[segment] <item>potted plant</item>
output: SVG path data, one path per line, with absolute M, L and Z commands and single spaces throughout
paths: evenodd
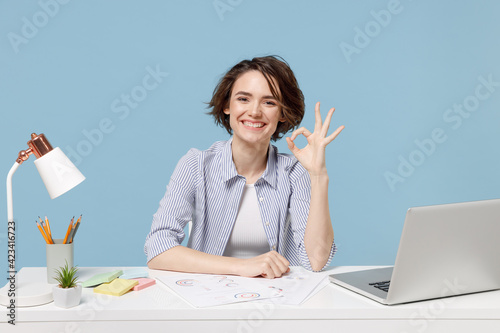
M 54 279 L 60 284 L 53 286 L 53 291 L 54 305 L 59 307 L 66 308 L 77 306 L 80 302 L 82 290 L 82 286 L 77 283 L 78 276 L 76 274 L 78 270 L 75 266 L 70 268 L 69 269 L 67 261 L 65 266 L 55 270 L 56 276 L 55 274 Z

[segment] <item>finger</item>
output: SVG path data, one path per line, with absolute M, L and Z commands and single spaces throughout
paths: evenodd
M 276 277 L 280 277 L 284 274 L 290 271 L 289 264 L 290 266 L 290 262 L 287 259 L 277 252 L 276 251 L 272 251 L 270 252 L 274 255 L 276 262 L 276 263 L 279 269 L 279 275 L 276 275 Z
M 275 251 L 271 251 L 262 255 L 263 257 L 263 264 L 261 276 L 271 279 L 281 277 L 287 268 L 283 263 L 280 257 L 282 256 Z
M 280 259 L 274 256 L 274 257 L 270 258 L 272 259 L 269 263 L 273 271 L 274 277 L 274 278 L 278 278 L 282 276 L 285 271 L 286 271 L 287 267 L 284 265 L 283 264 Z
M 289 137 L 286 137 L 286 139 L 288 146 L 289 150 L 295 155 L 299 150 L 299 149 Z
M 321 130 L 321 137 L 326 137 L 331 121 L 335 108 L 331 108 L 328 113 L 323 124 L 323 126 Z
M 289 264 L 284 264 L 286 263 L 281 262 L 280 269 L 281 267 L 280 276 L 280 277 L 289 272 L 290 270 Z
M 275 251 L 272 252 L 274 253 L 277 265 L 279 268 L 280 272 L 280 276 L 281 276 L 289 270 L 289 265 L 290 265 L 289 261 L 277 252 Z
M 269 279 L 274 279 L 274 277 L 273 273 L 268 274 L 264 273 L 263 273 L 260 275 L 264 278 Z M 271 272 L 273 271 L 271 270 L 270 270 Z
M 273 261 L 270 265 L 273 271 L 273 278 L 277 278 L 281 277 L 282 273 L 280 268 L 277 264 L 277 263 Z
M 292 141 L 296 139 L 297 136 L 301 134 L 305 136 L 306 138 L 310 136 L 312 133 L 304 127 L 302 127 L 296 130 L 292 133 L 291 138 Z
M 272 266 L 275 266 L 272 260 L 266 260 L 266 261 L 262 270 L 261 276 L 262 276 L 269 279 L 273 279 L 275 278 L 277 273 L 274 267 Z
M 288 267 L 290 264 L 290 262 L 283 256 L 277 252 L 275 251 L 273 251 L 277 257 L 282 263 L 285 266 L 283 267 Z
M 272 252 L 273 251 L 271 251 L 264 254 L 263 255 L 263 262 L 262 273 L 261 275 L 266 278 L 272 279 L 276 277 L 280 276 L 280 274 L 279 269 L 275 261 L 277 261 L 276 260 Z
M 320 111 L 320 102 L 317 102 L 315 106 L 315 127 L 314 131 L 316 132 L 317 130 L 318 132 L 321 130 L 322 126 L 322 121 Z
M 326 145 L 327 145 L 335 139 L 345 127 L 344 125 L 343 125 L 338 128 L 337 128 L 335 132 L 334 132 L 325 139 Z

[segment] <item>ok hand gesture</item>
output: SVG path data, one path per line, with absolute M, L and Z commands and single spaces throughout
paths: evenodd
M 327 135 L 331 119 L 335 109 L 333 108 L 329 110 L 324 123 L 322 121 L 320 111 L 320 104 L 318 101 L 315 106 L 315 125 L 314 132 L 312 133 L 304 127 L 302 127 L 294 131 L 291 136 L 286 138 L 290 150 L 311 176 L 319 176 L 326 175 L 325 150 L 327 145 L 335 139 L 345 127 L 343 125 L 337 128 L 333 133 L 328 136 Z M 304 148 L 300 149 L 293 142 L 300 133 L 305 136 L 308 143 Z

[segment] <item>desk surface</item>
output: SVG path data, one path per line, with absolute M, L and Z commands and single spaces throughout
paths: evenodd
M 392 306 L 383 305 L 333 284 L 327 286 L 300 306 L 280 305 L 262 302 L 250 302 L 205 308 L 194 308 L 158 281 L 154 286 L 118 297 L 95 294 L 91 288 L 84 288 L 81 304 L 75 308 L 65 309 L 57 308 L 51 303 L 42 306 L 26 308 L 17 308 L 16 327 L 13 332 L 31 331 L 35 329 L 39 332 L 99 332 L 110 331 L 133 332 L 146 329 L 159 329 L 167 327 L 178 329 L 202 329 L 213 328 L 225 332 L 274 332 L 278 329 L 286 329 L 290 332 L 301 331 L 311 328 L 351 332 L 366 330 L 373 332 L 440 332 L 444 329 L 456 332 L 479 332 L 500 331 L 500 291 L 495 291 Z M 17 279 L 37 281 L 45 277 L 46 268 L 22 268 Z M 114 269 L 126 269 L 132 267 L 102 267 L 88 268 L 82 267 L 80 271 L 80 279 L 84 280 L 96 274 Z M 317 274 L 330 274 L 365 269 L 371 267 L 335 267 Z M 0 327 L 2 332 L 9 332 L 12 326 L 6 323 L 6 309 L 1 309 Z M 154 278 L 164 275 L 177 274 L 172 272 L 150 270 L 150 276 Z

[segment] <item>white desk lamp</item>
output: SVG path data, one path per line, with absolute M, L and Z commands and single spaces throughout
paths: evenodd
M 8 245 L 15 244 L 15 224 L 13 216 L 12 187 L 12 177 L 14 173 L 21 164 L 29 158 L 29 155 L 34 154 L 37 158 L 34 162 L 52 200 L 68 191 L 83 181 L 85 178 L 82 174 L 62 151 L 59 147 L 53 148 L 43 134 L 39 134 L 31 133 L 31 140 L 27 143 L 30 148 L 20 151 L 17 159 L 8 174 L 6 183 L 7 187 L 8 225 Z M 0 304 L 5 305 L 9 305 L 14 299 L 16 307 L 41 305 L 52 301 L 52 286 L 47 283 L 25 283 L 26 281 L 16 281 L 15 294 L 13 298 L 10 286 L 10 282 L 0 290 Z M 15 269 L 15 257 L 9 257 L 9 265 L 8 269 L 9 275 L 17 273 Z M 11 227 L 14 226 L 14 231 Z

